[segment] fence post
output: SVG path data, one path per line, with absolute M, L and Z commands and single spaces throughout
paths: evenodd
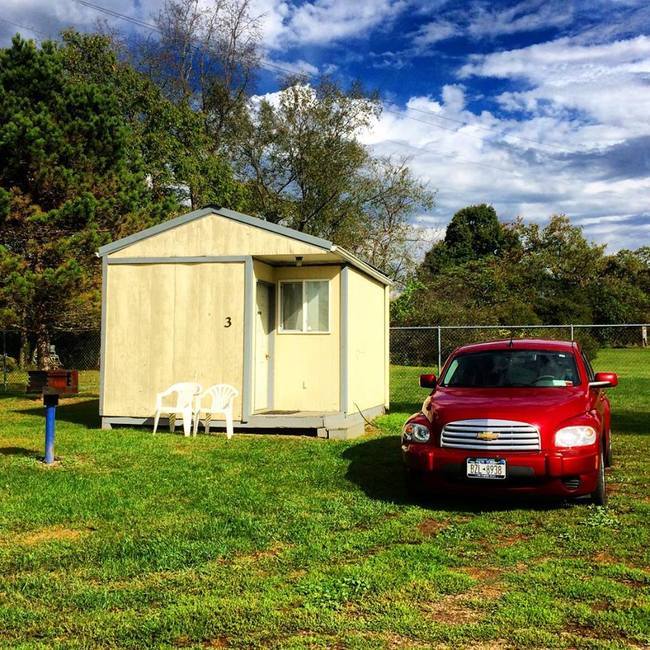
M 570 340 L 573 341 L 574 339 L 574 326 L 572 323 L 570 326 Z
M 437 328 L 437 339 L 438 367 L 438 375 L 440 374 L 441 370 L 441 361 L 442 357 L 441 346 L 441 328 L 439 325 Z
M 7 362 L 6 339 L 6 332 L 4 329 L 2 332 L 2 348 L 3 370 L 3 391 L 7 392 Z

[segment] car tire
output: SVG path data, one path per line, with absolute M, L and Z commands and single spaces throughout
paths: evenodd
M 611 467 L 613 463 L 613 453 L 612 448 L 611 431 L 609 431 L 607 437 L 607 442 L 605 456 L 605 467 Z
M 601 449 L 599 461 L 598 480 L 596 490 L 591 495 L 591 499 L 592 503 L 598 506 L 605 506 L 607 503 L 606 480 L 605 471 L 605 457 Z

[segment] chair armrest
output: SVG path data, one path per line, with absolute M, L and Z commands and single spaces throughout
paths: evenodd
M 162 407 L 164 397 L 170 395 L 175 391 L 169 388 L 164 391 L 160 392 L 156 394 L 156 409 Z

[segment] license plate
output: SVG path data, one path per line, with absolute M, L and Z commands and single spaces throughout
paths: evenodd
M 506 462 L 504 459 L 486 458 L 468 458 L 466 462 L 466 477 L 471 478 L 496 479 L 506 479 Z

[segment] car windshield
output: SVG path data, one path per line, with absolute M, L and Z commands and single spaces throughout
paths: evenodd
M 580 381 L 574 356 L 568 353 L 540 350 L 513 350 L 509 349 L 460 354 L 453 359 L 444 374 L 441 385 L 447 387 L 563 387 L 579 385 Z

